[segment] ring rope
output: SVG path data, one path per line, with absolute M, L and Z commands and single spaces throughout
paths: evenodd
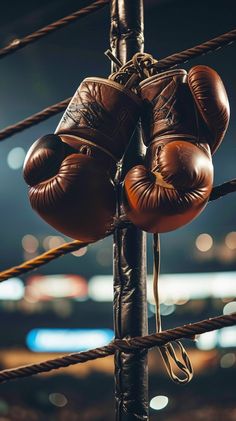
M 58 103 L 48 107 L 37 113 L 32 115 L 25 119 L 13 125 L 8 126 L 4 129 L 0 131 L 0 141 L 5 139 L 10 136 L 14 135 L 16 133 L 20 132 L 41 122 L 46 120 L 52 116 L 57 114 L 64 110 L 68 105 L 72 97 L 64 100 Z
M 0 282 L 8 279 L 14 276 L 20 275 L 26 273 L 39 267 L 59 257 L 80 249 L 81 248 L 86 247 L 89 243 L 82 243 L 76 240 L 69 243 L 66 243 L 56 248 L 50 250 L 40 255 L 21 264 L 0 272 Z M 209 202 L 216 200 L 228 194 L 236 191 L 236 178 L 220 185 L 213 187 L 209 200 Z M 115 226 L 115 228 L 121 228 L 126 226 L 130 221 L 126 221 L 120 224 L 118 222 Z
M 82 243 L 76 240 L 75 241 L 69 242 L 42 254 L 21 264 L 0 272 L 0 282 L 8 279 L 14 276 L 20 275 L 26 273 L 39 267 L 57 258 L 87 246 L 89 243 Z M 213 187 L 209 200 L 209 201 L 213 201 L 224 196 L 228 194 L 236 191 L 236 179 L 234 179 L 217 186 Z M 128 224 L 128 221 L 120 225 L 121 228 Z M 119 228 L 119 225 L 117 224 L 116 228 Z
M 229 44 L 234 42 L 236 39 L 236 29 L 231 31 L 204 43 L 178 53 L 172 55 L 158 61 L 155 65 L 155 69 L 162 71 L 168 68 L 170 68 L 187 61 L 191 58 L 194 58 L 203 54 L 211 52 L 221 48 Z M 53 105 L 48 107 L 41 111 L 13 125 L 9 126 L 4 129 L 0 131 L 0 140 L 3 140 L 12 135 L 25 129 L 35 125 L 60 112 L 64 110 L 70 101 L 71 97 L 65 100 Z
M 184 338 L 191 338 L 196 335 L 236 324 L 236 314 L 220 316 L 171 329 L 143 337 L 121 340 L 117 339 L 106 346 L 79 353 L 71 354 L 58 358 L 42 362 L 0 372 L 0 383 L 21 377 L 25 377 L 80 363 L 114 354 L 117 350 L 127 352 L 133 352 L 151 348 L 155 346 L 160 347 L 167 344 L 171 341 Z M 186 62 L 190 59 L 219 49 L 235 41 L 236 37 L 236 29 L 189 49 L 176 53 L 161 60 L 154 64 L 155 69 L 159 71 L 163 71 L 168 68 L 172 68 L 181 63 Z M 84 16 L 106 5 L 110 1 L 106 0 L 99 0 L 94 3 L 35 32 L 8 46 L 0 50 L 0 58 L 9 54 L 76 20 L 80 17 Z M 12 268 L 0 273 L 0 280 L 4 280 L 12 276 L 18 275 L 29 271 L 67 253 L 77 250 L 88 245 L 88 243 L 82 243 L 78 241 L 73 241 L 51 250 L 18 266 Z M 45 109 L 19 122 L 0 131 L 0 141 L 12 135 L 36 124 L 64 110 L 69 103 L 71 98 L 69 98 Z M 214 200 L 236 190 L 236 180 L 232 180 L 212 189 L 210 200 Z
M 88 15 L 100 9 L 110 2 L 107 0 L 98 0 L 93 3 L 63 18 L 28 35 L 21 39 L 17 39 L 16 42 L 11 43 L 7 46 L 1 49 L 0 50 L 0 59 L 26 46 L 27 45 L 32 43 L 53 32 L 74 22 L 79 19 Z
M 48 251 L 36 257 L 18 265 L 5 270 L 0 273 L 0 282 L 4 281 L 14 276 L 20 275 L 26 273 L 35 269 L 57 258 L 87 246 L 93 242 L 82 242 L 78 240 L 73 241 L 68 243 L 63 244 L 56 248 L 51 249 Z M 130 221 L 126 220 L 123 216 L 119 218 L 114 218 L 114 220 L 110 231 L 106 232 L 105 238 L 113 233 L 115 229 L 122 229 L 132 225 Z
M 87 246 L 89 244 L 76 240 L 71 242 L 63 244 L 61 246 L 52 249 L 40 255 L 21 264 L 8 269 L 4 271 L 0 272 L 0 282 L 8 279 L 15 276 L 20 275 L 35 269 L 59 257 Z
M 232 44 L 236 39 L 236 29 L 231 31 L 223 34 L 208 41 L 191 48 L 182 51 L 171 55 L 165 58 L 160 60 L 154 64 L 155 69 L 159 71 L 163 71 L 169 68 L 172 68 L 182 63 L 189 61 L 190 59 L 198 57 L 207 53 L 210 53 L 230 44 Z
M 222 197 L 230 193 L 232 193 L 236 191 L 236 179 L 232 179 L 232 180 L 223 183 L 223 184 L 213 187 L 212 191 L 210 195 L 209 201 L 213 201 Z
M 131 353 L 165 345 L 174 340 L 186 338 L 190 338 L 197 335 L 226 327 L 232 326 L 236 324 L 236 313 L 229 315 L 224 315 L 200 321 L 195 323 L 189 324 L 142 337 L 138 337 L 127 339 L 116 339 L 107 345 L 105 346 L 78 353 L 69 354 L 58 358 L 45 361 L 38 363 L 0 371 L 0 383 L 19 378 L 31 376 L 40 373 L 48 372 L 52 370 L 61 368 L 109 356 L 115 354 L 116 351 L 131 352 Z

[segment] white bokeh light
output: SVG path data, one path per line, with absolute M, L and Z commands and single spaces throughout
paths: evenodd
M 223 313 L 224 315 L 228 315 L 234 313 L 236 313 L 236 301 L 232 301 L 228 303 L 224 306 L 223 311 Z
M 201 350 L 208 350 L 213 349 L 216 347 L 217 343 L 217 332 L 215 331 L 211 331 L 213 332 L 208 332 L 201 334 L 196 343 L 197 348 Z
M 8 153 L 7 160 L 8 165 L 11 169 L 16 170 L 22 168 L 24 161 L 26 153 L 24 149 L 21 147 L 15 147 Z
M 168 402 L 168 397 L 161 395 L 160 395 L 152 398 L 150 402 L 150 407 L 155 410 L 159 410 L 163 409 L 167 406 Z
M 19 278 L 15 277 L 11 278 L 10 278 L 5 282 L 0 284 L 0 300 L 15 300 L 13 301 L 21 300 L 24 296 L 25 289 L 23 281 Z

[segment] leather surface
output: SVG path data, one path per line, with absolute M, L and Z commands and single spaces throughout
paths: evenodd
M 66 149 L 66 145 L 61 141 L 60 137 L 53 135 L 47 135 L 42 138 L 37 140 L 30 148 L 26 156 L 24 166 L 24 177 L 27 184 L 31 186 L 35 185 L 40 182 L 46 180 L 57 173 L 63 160 L 67 156 Z
M 128 217 L 138 226 L 146 231 L 154 233 L 168 232 L 184 225 L 192 220 L 202 211 L 206 204 L 212 188 L 213 178 L 213 167 L 210 159 L 206 152 L 190 142 L 170 140 L 166 145 L 155 143 L 150 151 L 149 149 L 146 160 L 146 165 L 139 165 L 132 168 L 127 175 L 125 179 L 125 198 Z
M 56 229 L 69 237 L 88 242 L 102 238 L 112 230 L 116 207 L 116 194 L 113 181 L 116 170 L 116 163 L 122 156 L 128 144 L 140 113 L 140 101 L 137 96 L 116 83 L 105 79 L 89 78 L 82 83 L 72 99 L 56 130 L 56 134 L 45 136 L 35 142 L 28 152 L 24 166 L 24 175 L 26 182 L 30 185 L 29 196 L 31 205 L 44 220 Z
M 146 270 L 146 239 L 142 232 L 134 226 L 120 230 L 116 230 L 114 238 L 114 325 L 116 338 L 121 338 L 140 336 L 147 334 L 147 325 Z M 148 420 L 148 403 L 147 396 L 148 382 L 147 350 L 132 353 L 117 352 L 115 356 L 115 380 L 116 420 L 128 421 L 135 420 Z
M 210 67 L 201 65 L 193 67 L 189 72 L 188 77 L 188 83 L 200 114 L 210 131 L 210 135 L 208 137 L 208 142 L 211 148 L 213 154 L 221 144 L 229 123 L 230 109 L 227 95 L 225 88 L 221 79 L 217 72 Z
M 76 151 L 66 156 L 61 155 L 61 162 L 59 162 L 59 155 L 55 154 L 52 148 L 46 147 L 44 138 L 42 138 L 42 148 L 39 140 L 27 160 L 25 165 L 24 172 L 26 181 L 31 185 L 29 192 L 29 196 L 32 207 L 43 219 L 57 230 L 70 237 L 81 239 L 85 241 L 94 241 L 97 237 L 101 237 L 109 229 L 112 222 L 115 211 L 115 193 L 113 184 L 101 163 L 97 163 L 95 159 Z M 54 138 L 54 143 L 63 144 L 58 136 L 52 135 Z M 63 150 L 64 146 L 58 147 Z M 45 171 L 48 167 L 50 171 Z
M 124 198 L 127 214 L 131 221 L 141 228 L 149 232 L 165 232 L 173 230 L 182 226 L 194 219 L 205 207 L 212 189 L 213 177 L 213 169 L 211 155 L 218 147 L 227 128 L 229 116 L 228 101 L 222 82 L 216 72 L 205 66 L 195 66 L 188 75 L 184 70 L 173 70 L 151 77 L 140 84 L 140 92 L 143 100 L 142 125 L 145 143 L 148 146 L 145 165 L 139 165 L 130 170 L 126 176 L 124 184 Z
M 100 78 L 87 78 L 81 84 L 73 97 L 64 114 L 55 132 L 58 134 L 74 134 L 88 140 L 92 141 L 105 148 L 115 156 L 117 160 L 121 159 L 128 144 L 135 127 L 140 114 L 141 101 L 139 100 L 138 96 L 134 94 L 115 82 Z

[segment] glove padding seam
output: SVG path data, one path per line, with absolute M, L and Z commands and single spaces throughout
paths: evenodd
M 94 147 L 101 151 L 110 157 L 116 164 L 118 161 L 118 159 L 110 152 L 106 149 L 100 146 L 89 140 L 84 139 L 78 136 L 68 134 L 64 134 L 60 133 L 60 136 L 65 136 L 72 139 L 78 140 L 84 143 Z M 62 141 L 63 143 L 63 140 Z M 79 154 L 79 151 L 78 152 Z

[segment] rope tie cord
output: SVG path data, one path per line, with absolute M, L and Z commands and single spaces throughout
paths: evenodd
M 231 326 L 236 325 L 236 314 L 215 317 L 213 318 L 182 326 L 146 336 L 127 339 L 117 339 L 105 346 L 89 350 L 84 352 L 71 354 L 61 357 L 34 364 L 32 364 L 16 368 L 4 370 L 0 372 L 0 383 L 19 378 L 31 376 L 40 373 L 44 373 L 53 370 L 97 359 L 106 357 L 112 355 L 117 351 L 130 352 L 134 352 L 155 347 L 159 347 L 165 345 L 171 341 L 186 338 L 190 338 L 196 335 Z
M 109 0 L 97 0 L 91 4 L 63 18 L 28 35 L 23 38 L 16 41 L 1 49 L 0 50 L 0 59 L 7 55 L 11 54 L 27 45 L 32 43 L 55 31 L 72 23 L 79 19 L 88 15 L 102 8 L 109 3 Z

